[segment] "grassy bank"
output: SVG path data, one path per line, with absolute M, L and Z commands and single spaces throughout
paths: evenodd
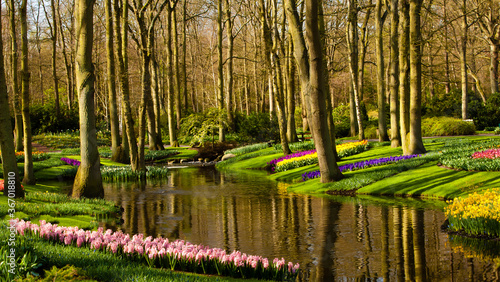
M 450 137 L 425 139 L 424 143 L 429 155 L 412 159 L 370 168 L 344 172 L 344 179 L 331 183 L 320 183 L 318 178 L 303 181 L 302 174 L 319 169 L 318 165 L 310 165 L 276 173 L 269 174 L 269 178 L 275 180 L 292 184 L 287 188 L 290 192 L 307 194 L 340 193 L 375 195 L 417 196 L 433 198 L 448 199 L 466 195 L 473 191 L 478 191 L 500 186 L 500 171 L 494 171 L 483 172 L 477 171 L 458 171 L 438 166 L 440 153 L 446 144 L 454 144 L 484 142 L 492 139 L 500 140 L 498 136 L 472 136 L 468 137 Z M 281 157 L 283 153 L 268 154 L 269 149 L 265 149 L 238 156 L 239 160 L 219 163 L 218 168 L 227 169 L 264 169 L 271 160 Z M 400 148 L 391 148 L 389 143 L 372 142 L 368 151 L 343 158 L 338 164 L 339 166 L 386 157 L 403 155 Z

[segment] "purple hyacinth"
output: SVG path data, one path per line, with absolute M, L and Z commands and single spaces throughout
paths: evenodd
M 70 165 L 74 166 L 78 166 L 82 163 L 80 161 L 68 158 L 61 158 L 61 161 L 63 161 Z
M 356 170 L 370 167 L 374 166 L 378 166 L 393 162 L 397 162 L 403 160 L 411 159 L 416 157 L 420 157 L 421 155 L 416 154 L 412 155 L 394 156 L 368 160 L 343 165 L 339 167 L 340 171 L 343 172 L 347 170 L 352 171 Z M 319 177 L 321 175 L 319 170 L 315 171 L 307 172 L 302 175 L 303 181 Z

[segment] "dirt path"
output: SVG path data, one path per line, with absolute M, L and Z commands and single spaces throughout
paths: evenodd
M 33 151 L 38 151 L 47 153 L 48 152 L 61 152 L 61 150 L 56 150 L 52 148 L 47 147 L 36 143 L 32 143 L 32 147 Z

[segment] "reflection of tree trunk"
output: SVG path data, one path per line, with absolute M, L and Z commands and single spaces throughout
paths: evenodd
M 395 206 L 393 209 L 393 222 L 394 244 L 394 248 L 396 255 L 396 273 L 397 281 L 404 281 L 403 263 L 404 259 L 403 254 L 404 256 L 402 245 L 402 229 L 401 212 L 401 208 Z
M 413 254 L 412 250 L 413 248 L 412 241 L 413 243 L 411 228 L 411 220 L 409 211 L 408 207 L 403 207 L 402 232 L 403 249 L 404 261 L 404 275 L 407 281 L 414 281 L 414 273 Z
M 341 203 L 333 202 L 323 198 L 318 200 L 321 208 L 319 218 L 316 234 L 317 240 L 315 244 L 315 250 L 317 250 L 314 255 L 317 259 L 317 265 L 312 269 L 310 281 L 335 281 L 336 277 L 335 269 L 331 267 L 335 254 L 335 244 L 337 240 L 337 233 L 334 229 L 339 217 L 339 212 L 341 208 Z
M 425 242 L 424 213 L 422 209 L 411 209 L 412 217 L 413 235 L 415 267 L 415 281 L 427 281 L 426 270 Z
M 381 266 L 382 276 L 385 281 L 389 281 L 389 224 L 388 219 L 389 215 L 389 211 L 387 206 L 381 206 L 381 237 L 382 243 L 381 256 L 382 268 Z

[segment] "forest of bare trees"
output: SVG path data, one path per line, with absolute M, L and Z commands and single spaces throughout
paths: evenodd
M 380 142 L 392 139 L 392 146 L 402 146 L 405 154 L 423 153 L 421 122 L 421 105 L 437 99 L 447 99 L 454 93 L 461 93 L 461 119 L 468 119 L 468 102 L 472 96 L 485 103 L 492 93 L 498 92 L 498 55 L 500 48 L 500 2 L 492 0 L 322 0 L 266 0 L 252 1 L 230 0 L 113 0 L 81 1 L 9 0 L 2 4 L 3 50 L 9 105 L 2 103 L 0 111 L 10 110 L 14 123 L 14 146 L 18 150 L 30 149 L 29 105 L 54 105 L 54 114 L 58 117 L 64 109 L 80 108 L 80 112 L 93 107 L 96 117 L 95 126 L 103 126 L 110 130 L 114 160 L 129 160 L 134 170 L 145 170 L 144 151 L 147 141 L 150 150 L 161 150 L 165 139 L 171 146 L 178 146 L 183 117 L 217 108 L 218 140 L 225 141 L 225 133 L 235 131 L 237 114 L 267 113 L 277 118 L 283 152 L 290 153 L 288 142 L 296 141 L 295 126 L 311 133 L 317 146 L 323 182 L 342 178 L 336 164 L 334 120 L 331 113 L 334 108 L 350 104 L 350 135 L 365 138 L 363 119 L 367 112 L 374 112 L 378 118 L 378 134 Z M 81 21 L 91 21 L 92 36 L 91 66 L 84 71 L 78 62 L 79 41 Z M 78 96 L 88 79 L 78 78 L 82 71 L 92 73 L 93 86 L 93 105 L 81 106 L 83 98 Z M 77 17 L 79 2 L 93 7 L 93 19 Z M 25 175 L 27 183 L 31 181 L 28 165 Z

